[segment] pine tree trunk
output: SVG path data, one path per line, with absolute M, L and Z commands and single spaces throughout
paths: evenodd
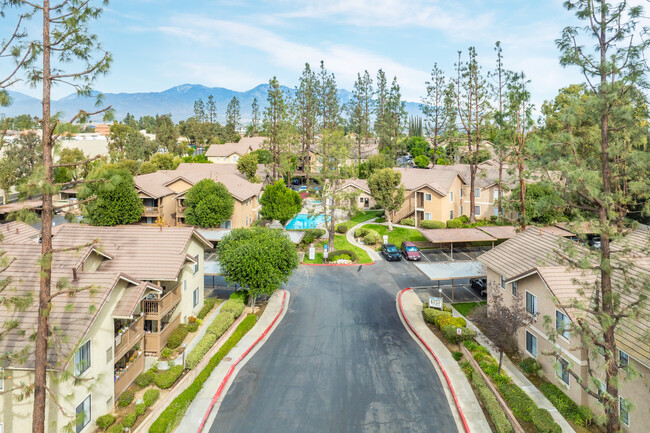
M 45 433 L 45 424 L 47 373 L 47 353 L 49 326 L 48 321 L 50 306 L 51 275 L 52 234 L 52 196 L 49 190 L 43 193 L 41 244 L 41 249 L 43 257 L 40 272 L 39 302 L 37 330 L 35 342 L 34 401 L 32 420 L 32 433 Z M 43 143 L 43 162 L 45 173 L 45 182 L 49 185 L 53 185 L 52 140 L 50 117 L 50 100 L 51 84 L 50 61 L 50 11 L 49 0 L 44 0 L 43 5 L 43 99 L 42 103 L 43 113 L 42 125 Z

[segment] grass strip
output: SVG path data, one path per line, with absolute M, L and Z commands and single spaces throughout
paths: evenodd
M 474 302 L 456 303 L 452 304 L 455 309 L 461 314 L 466 317 L 470 317 L 469 316 L 474 309 L 478 307 L 486 304 L 486 301 L 482 301 L 480 302 Z

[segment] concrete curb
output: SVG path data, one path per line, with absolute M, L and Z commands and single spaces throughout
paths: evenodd
M 434 366 L 443 384 L 449 400 L 454 402 L 457 410 L 454 415 L 457 425 L 467 433 L 487 433 L 491 430 L 478 401 L 464 373 L 447 348 L 428 328 L 421 314 L 422 304 L 417 295 L 408 287 L 397 294 L 398 312 L 407 329 L 417 343 L 422 347 Z

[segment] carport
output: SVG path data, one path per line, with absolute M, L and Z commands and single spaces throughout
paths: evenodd
M 448 229 L 419 229 L 420 233 L 430 242 L 435 245 L 440 246 L 447 244 L 450 244 L 450 256 L 453 261 L 454 244 L 464 244 L 478 242 L 491 242 L 492 247 L 494 247 L 494 242 L 498 240 L 498 239 L 476 228 L 452 228 Z
M 414 263 L 419 271 L 432 281 L 437 282 L 438 291 L 442 294 L 442 289 L 440 286 L 440 281 L 451 281 L 451 291 L 452 295 L 451 299 L 454 303 L 454 280 L 463 279 L 482 278 L 486 278 L 487 274 L 486 267 L 481 262 L 475 261 L 468 261 L 464 262 L 425 263 Z

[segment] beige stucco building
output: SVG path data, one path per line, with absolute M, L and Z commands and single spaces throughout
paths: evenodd
M 55 249 L 64 250 L 73 246 L 87 245 L 78 251 L 73 249 L 55 254 L 52 269 L 54 294 L 59 290 L 76 290 L 74 296 L 64 294 L 54 297 L 50 320 L 54 334 L 49 352 L 48 385 L 57 399 L 47 396 L 46 432 L 60 432 L 69 423 L 75 432 L 93 432 L 96 428 L 95 419 L 112 411 L 116 398 L 144 371 L 145 357 L 159 354 L 172 330 L 200 312 L 204 301 L 203 264 L 204 250 L 213 246 L 192 228 L 160 228 L 138 226 L 94 227 L 76 224 L 64 224 L 56 227 L 53 241 Z M 23 313 L 8 309 L 0 310 L 3 322 L 14 319 L 19 314 L 19 327 L 8 332 L 0 343 L 2 352 L 28 351 L 25 362 L 13 359 L 5 363 L 1 384 L 4 392 L 1 397 L 0 418 L 1 431 L 19 433 L 31 430 L 32 397 L 17 399 L 20 384 L 33 383 L 34 356 L 33 348 L 23 336 L 35 333 L 37 306 L 33 304 Z M 38 231 L 22 223 L 0 226 L 4 238 L 0 247 L 14 261 L 0 273 L 0 277 L 21 281 L 14 286 L 20 295 L 38 290 L 38 262 L 41 248 L 38 242 Z M 84 413 L 81 424 L 75 425 L 75 414 Z M 72 376 L 82 379 L 75 384 Z M 61 374 L 68 372 L 68 380 Z
M 559 242 L 573 242 L 568 239 L 562 239 L 546 231 L 532 227 L 479 257 L 487 268 L 489 308 L 495 292 L 500 291 L 506 305 L 516 302 L 522 302 L 532 317 L 532 323 L 519 331 L 517 338 L 519 350 L 524 356 L 536 358 L 542 366 L 544 378 L 557 386 L 577 404 L 589 406 L 596 415 L 604 415 L 603 406 L 587 393 L 568 371 L 572 371 L 596 393 L 604 381 L 604 357 L 598 353 L 589 353 L 577 334 L 571 330 L 576 320 L 585 314 L 581 311 L 569 307 L 575 299 L 589 302 L 598 278 L 596 274 L 568 269 L 559 258 Z M 624 319 L 616 336 L 619 363 L 637 372 L 638 376 L 628 377 L 625 368 L 620 376 L 619 409 L 623 432 L 645 432 L 650 424 L 650 348 L 641 335 L 650 330 L 650 322 L 645 316 L 634 319 Z M 647 256 L 638 255 L 630 258 L 636 266 L 629 270 L 626 277 L 628 281 L 641 280 L 650 274 L 650 261 Z M 638 253 L 648 246 L 648 230 L 638 229 L 629 234 L 624 242 Z M 615 272 L 613 276 L 615 288 L 623 284 L 622 274 Z M 598 383 L 592 383 L 588 371 L 588 361 L 596 373 Z M 627 302 L 639 294 L 634 292 L 631 297 L 623 295 L 622 302 Z M 559 358 L 549 355 L 552 351 L 560 354 Z M 553 338 L 549 327 L 559 334 Z
M 210 145 L 210 146 L 205 153 L 205 155 L 210 162 L 218 164 L 236 164 L 239 159 L 247 153 L 260 149 L 267 138 L 265 137 L 242 137 L 239 142 L 235 143 L 216 144 Z
M 370 192 L 368 185 L 367 180 L 363 179 L 345 179 L 340 189 L 348 193 L 352 196 L 354 196 L 354 206 L 360 210 L 368 210 L 374 207 L 376 203 Z

